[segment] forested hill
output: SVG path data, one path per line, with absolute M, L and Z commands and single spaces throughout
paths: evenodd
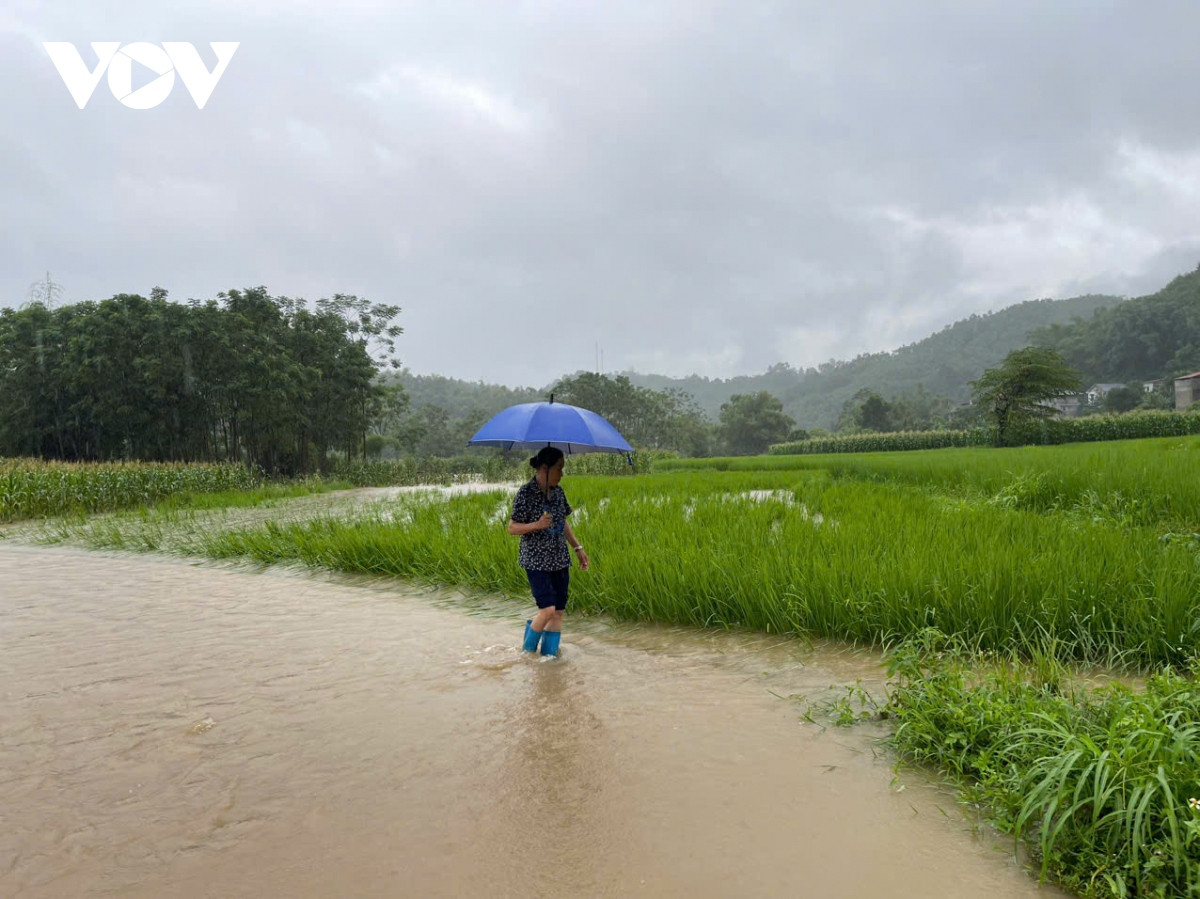
M 944 395 L 959 403 L 969 397 L 969 383 L 987 368 L 998 364 L 1009 351 L 1027 345 L 1032 334 L 1055 325 L 1068 325 L 1053 332 L 1056 340 L 1064 340 L 1101 308 L 1114 310 L 1143 301 L 1126 301 L 1114 296 L 1090 295 L 1061 300 L 1031 300 L 997 311 L 963 319 L 916 343 L 891 352 L 864 355 L 850 361 L 827 362 L 815 369 L 800 370 L 780 362 L 763 373 L 718 380 L 696 375 L 684 378 L 625 372 L 633 384 L 658 390 L 676 388 L 690 394 L 715 422 L 721 405 L 733 395 L 766 390 L 783 401 L 785 411 L 803 428 L 833 427 L 844 403 L 862 388 L 874 389 L 887 399 L 923 386 L 927 393 Z M 385 377 L 404 386 L 414 410 L 427 406 L 440 407 L 454 420 L 491 415 L 512 404 L 544 400 L 551 385 L 513 388 L 403 370 Z M 1122 380 L 1106 375 L 1095 380 Z
M 1037 331 L 1032 337 L 1038 343 L 1058 349 L 1070 365 L 1081 371 L 1086 382 L 1120 382 L 1174 377 L 1200 370 L 1200 269 L 1199 265 L 1195 271 L 1175 278 L 1159 292 L 1104 309 L 1084 322 L 1053 325 Z
M 446 411 L 453 420 L 482 414 L 489 417 L 511 405 L 546 400 L 545 390 L 526 387 L 512 388 L 506 386 L 467 381 L 436 375 L 416 375 L 405 368 L 397 373 L 384 376 L 387 383 L 400 383 L 408 396 L 411 408 L 415 410 L 427 405 L 437 406 Z
M 827 362 L 814 369 L 801 370 L 779 363 L 760 375 L 715 379 L 693 376 L 680 379 L 626 372 L 632 383 L 655 389 L 676 388 L 689 392 L 709 415 L 715 418 L 722 403 L 735 394 L 767 390 L 782 400 L 785 412 L 793 417 L 802 428 L 833 427 L 844 403 L 862 388 L 875 390 L 886 399 L 924 386 L 925 392 L 947 396 L 960 403 L 970 395 L 969 382 L 1000 362 L 1009 351 L 1027 345 L 1031 334 L 1055 325 L 1079 322 L 1106 308 L 1118 309 L 1130 303 L 1114 296 L 1090 295 L 1061 300 L 1030 300 L 999 311 L 965 318 L 918 342 L 893 351 L 859 356 L 855 360 Z M 1072 332 L 1064 330 L 1054 332 L 1061 336 Z

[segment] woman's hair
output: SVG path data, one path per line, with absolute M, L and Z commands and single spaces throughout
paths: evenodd
M 542 466 L 553 467 L 564 455 L 562 450 L 551 446 L 547 446 L 540 449 L 536 455 L 532 457 L 529 461 L 530 466 L 539 470 Z

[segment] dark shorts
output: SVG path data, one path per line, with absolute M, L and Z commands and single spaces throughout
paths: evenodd
M 559 611 L 565 610 L 568 599 L 568 591 L 570 567 L 554 571 L 544 571 L 530 570 L 526 571 L 534 599 L 539 609 L 543 609 L 552 606 Z

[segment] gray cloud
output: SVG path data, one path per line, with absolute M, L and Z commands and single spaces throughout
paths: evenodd
M 910 343 L 956 318 L 1036 296 L 1147 292 L 1200 260 L 1200 130 L 1191 111 L 1200 62 L 1190 44 L 1200 13 L 1185 5 L 994 3 L 857 3 L 818 6 L 780 2 L 432 3 L 223 2 L 173 11 L 151 3 L 57 4 L 12 0 L 0 19 L 0 95 L 7 127 L 0 139 L 0 303 L 24 302 L 30 282 L 49 269 L 74 301 L 164 285 L 178 300 L 257 283 L 293 297 L 348 292 L 403 305 L 401 355 L 415 370 L 531 385 L 591 364 L 600 342 L 607 367 L 722 376 L 758 371 L 779 360 L 804 365 Z M 101 85 L 86 110 L 77 110 L 39 42 L 191 40 L 212 63 L 206 40 L 238 40 L 242 44 L 204 111 L 180 87 L 153 111 L 126 110 Z

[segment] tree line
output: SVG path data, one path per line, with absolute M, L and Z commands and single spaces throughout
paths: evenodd
M 311 307 L 302 299 L 271 296 L 264 287 L 222 292 L 216 299 L 169 302 L 166 291 L 156 287 L 148 297 L 132 294 L 51 308 L 44 301 L 0 311 L 0 456 L 28 456 L 75 461 L 134 459 L 154 461 L 234 461 L 275 474 L 299 474 L 323 468 L 333 454 L 362 455 L 368 426 L 377 415 L 383 392 L 375 382 L 380 366 L 392 361 L 399 308 L 340 294 L 319 300 Z
M 781 400 L 766 391 L 734 395 L 722 405 L 714 423 L 687 392 L 673 389 L 655 390 L 633 384 L 627 376 L 581 372 L 558 379 L 546 388 L 498 388 L 493 385 L 475 385 L 434 376 L 405 376 L 386 387 L 390 399 L 381 405 L 367 446 L 380 457 L 407 455 L 456 455 L 465 452 L 468 439 L 494 414 L 519 402 L 555 401 L 586 408 L 604 417 L 637 449 L 672 450 L 688 457 L 721 454 L 741 455 L 765 452 L 768 444 L 806 437 L 783 411 Z
M 589 408 L 609 419 L 637 448 L 673 450 L 687 456 L 760 454 L 771 444 L 808 437 L 774 392 L 750 389 L 730 395 L 711 418 L 688 391 L 641 386 L 628 376 L 579 372 L 540 389 L 468 384 L 437 376 L 380 375 L 385 366 L 399 367 L 394 356 L 399 308 L 340 294 L 310 304 L 255 288 L 220 293 L 215 299 L 174 304 L 161 289 L 54 308 L 45 300 L 0 312 L 0 455 L 76 460 L 237 461 L 275 474 L 296 474 L 325 469 L 332 456 L 383 455 L 452 456 L 465 452 L 468 439 L 490 416 L 511 404 L 549 398 Z M 1073 369 L 1122 380 L 1133 372 L 1169 376 L 1162 389 L 1147 395 L 1136 382 L 1109 392 L 1098 412 L 1172 405 L 1169 375 L 1200 367 L 1200 268 L 1151 297 L 1100 310 L 1090 319 L 1043 329 L 1037 336 Z M 843 401 L 835 426 L 840 433 L 881 432 L 964 426 L 986 414 L 978 391 L 970 408 L 918 386 L 889 396 L 865 386 Z M 1126 330 L 1136 327 L 1150 336 L 1138 340 Z M 776 366 L 780 379 L 794 373 Z

